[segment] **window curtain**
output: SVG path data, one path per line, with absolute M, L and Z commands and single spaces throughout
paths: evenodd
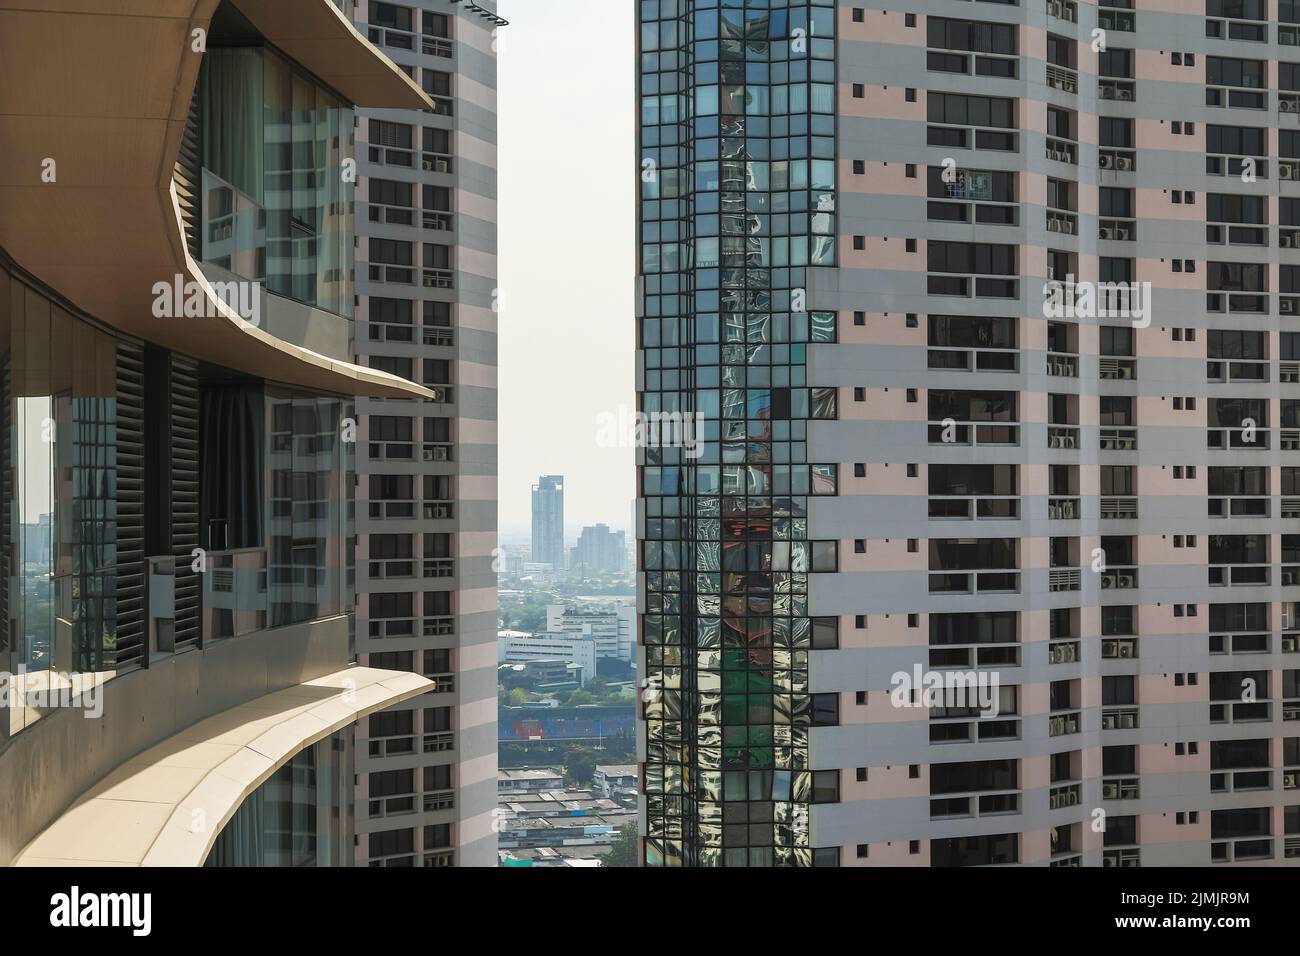
M 256 386 L 204 388 L 201 406 L 201 512 L 203 543 L 207 549 L 220 551 L 264 546 L 262 514 L 264 505 L 264 417 L 262 392 Z
M 220 48 L 210 50 L 204 58 L 201 82 L 203 127 L 203 166 L 258 202 L 263 202 L 264 161 L 263 124 L 263 54 L 260 48 Z

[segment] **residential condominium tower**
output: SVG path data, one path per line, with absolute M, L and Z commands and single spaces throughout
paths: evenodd
M 1300 859 L 1300 381 L 1300 131 L 1286 114 L 1300 112 L 1300 3 L 1256 0 L 1043 0 L 861 4 L 828 0 L 639 0 L 638 386 L 642 411 L 703 413 L 706 443 L 698 459 L 666 446 L 639 450 L 639 548 L 644 862 L 653 865 L 1288 865 Z
M 564 479 L 562 475 L 541 476 L 531 492 L 532 521 L 531 560 L 536 563 L 549 563 L 555 571 L 563 571 L 565 567 L 564 526 Z
M 353 363 L 353 105 L 430 108 L 430 98 L 354 28 L 331 0 L 165 0 L 97 5 L 59 0 L 37 5 L 0 1 L 0 702 L 0 864 L 79 866 L 348 866 L 354 861 L 354 725 L 369 714 L 425 692 L 432 683 L 409 668 L 354 665 L 352 544 L 357 400 L 359 396 L 428 397 L 422 385 Z
M 359 28 L 429 94 L 432 110 L 370 109 L 359 113 L 357 349 L 366 365 L 424 385 L 430 396 L 365 399 L 357 404 L 363 434 L 359 450 L 358 648 L 371 665 L 418 672 L 434 682 L 430 692 L 368 719 L 358 736 L 358 861 L 374 866 L 496 866 L 496 743 L 496 413 L 497 313 L 496 38 L 505 22 L 484 4 L 415 0 L 358 4 L 355 14 Z

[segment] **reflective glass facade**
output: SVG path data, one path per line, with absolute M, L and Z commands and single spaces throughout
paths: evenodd
M 344 174 L 343 163 L 353 156 L 354 131 L 351 107 L 268 47 L 212 48 L 205 57 L 196 96 L 199 113 L 203 180 L 202 261 L 247 279 L 263 281 L 269 291 L 342 315 L 353 315 L 353 198 L 356 176 Z
M 218 836 L 204 866 L 215 867 L 320 867 L 349 865 L 353 851 L 353 727 L 348 727 L 302 750 L 282 766 L 244 800 Z
M 836 490 L 836 466 L 809 462 L 806 447 L 810 421 L 836 418 L 836 390 L 809 387 L 805 368 L 809 343 L 836 341 L 835 314 L 808 311 L 809 271 L 836 265 L 835 22 L 832 4 L 726 0 L 644 0 L 639 4 L 641 313 L 638 322 L 642 412 L 702 415 L 703 448 L 646 448 L 639 469 L 644 528 L 640 559 L 644 580 L 646 862 L 652 865 L 811 866 L 807 806 L 819 797 L 808 755 L 808 653 L 815 642 L 834 644 L 837 622 L 808 616 L 809 575 L 837 568 L 837 543 L 808 540 L 808 497 Z

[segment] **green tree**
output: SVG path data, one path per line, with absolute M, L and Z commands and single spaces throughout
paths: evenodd
M 609 853 L 601 858 L 601 867 L 638 867 L 638 828 L 636 822 L 629 822 L 619 827 Z
M 523 688 L 517 687 L 509 691 L 507 698 L 508 706 L 522 706 L 527 703 L 527 693 Z
M 595 696 L 589 691 L 582 689 L 575 689 L 569 695 L 566 701 L 566 706 L 576 706 L 587 705 L 595 703 Z
M 566 756 L 566 777 L 569 782 L 581 786 L 591 785 L 597 761 L 597 754 L 595 750 L 585 747 L 572 747 Z

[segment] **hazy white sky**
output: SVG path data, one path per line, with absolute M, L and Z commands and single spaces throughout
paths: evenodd
M 605 522 L 616 530 L 627 529 L 635 487 L 632 449 L 597 446 L 597 416 L 634 408 L 635 130 L 634 5 L 626 0 L 500 0 L 499 11 L 511 24 L 498 33 L 499 135 L 500 431 L 500 527 L 503 544 L 528 536 L 530 525 L 530 487 L 541 474 L 565 474 L 566 538 L 574 538 L 583 525 Z

